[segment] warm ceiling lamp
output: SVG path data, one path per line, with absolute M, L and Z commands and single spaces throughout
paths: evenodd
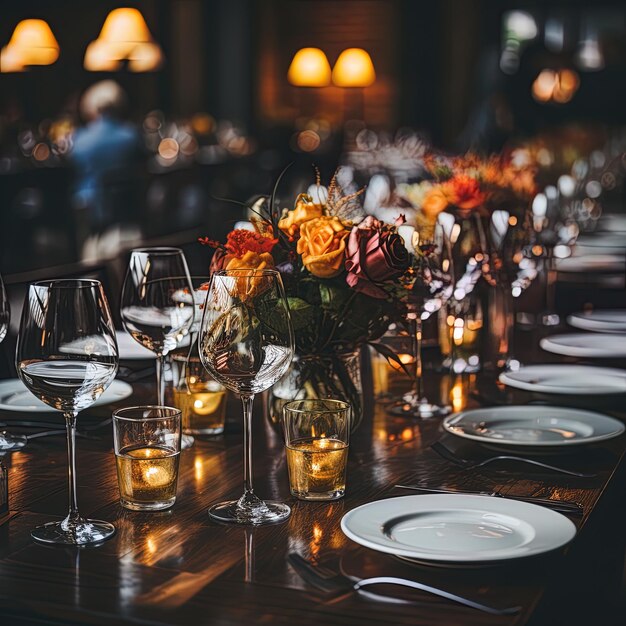
M 59 57 L 59 46 L 49 26 L 43 19 L 27 19 L 18 23 L 7 46 L 2 49 L 1 72 L 23 71 L 27 65 L 52 65 Z
M 560 104 L 564 104 L 572 100 L 580 85 L 580 80 L 578 75 L 574 70 L 568 69 L 550 70 L 552 69 L 544 69 L 538 75 L 532 85 L 532 94 L 535 100 L 542 103 L 553 102 Z
M 373 84 L 376 78 L 375 70 L 370 55 L 364 50 L 360 48 L 348 48 L 341 53 L 338 58 L 332 71 L 332 81 L 336 86 L 343 87 L 366 87 Z
M 288 72 L 288 81 L 293 85 L 303 87 L 321 87 L 326 86 L 330 83 L 331 77 L 331 70 L 330 65 L 325 54 L 320 48 L 308 47 L 297 51 L 292 60 Z
M 84 68 L 91 71 L 114 71 L 120 69 L 123 61 L 128 61 L 128 70 L 135 72 L 142 72 L 153 71 L 159 68 L 164 60 L 160 46 L 156 44 L 140 11 L 134 8 L 118 8 L 110 12 L 105 21 L 98 38 L 89 45 L 85 53 Z

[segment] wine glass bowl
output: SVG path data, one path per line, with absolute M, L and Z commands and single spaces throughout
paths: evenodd
M 108 522 L 84 519 L 79 515 L 76 488 L 75 445 L 76 420 L 78 412 L 94 403 L 116 377 L 119 359 L 115 330 L 107 302 L 101 284 L 96 280 L 77 279 L 43 281 L 30 286 L 23 309 L 16 351 L 16 368 L 19 377 L 32 394 L 65 415 L 68 439 L 69 481 L 69 513 L 63 521 L 46 523 L 32 530 L 33 539 L 46 543 L 72 545 L 83 545 L 99 543 L 113 535 L 115 528 Z
M 194 304 L 191 296 L 193 289 L 185 258 L 181 250 L 177 248 L 158 247 L 138 249 L 132 251 L 122 291 L 121 304 L 121 316 L 124 328 L 139 343 L 157 354 L 157 404 L 164 405 L 163 368 L 164 362 L 169 353 L 180 345 L 189 333 L 194 319 Z
M 238 500 L 215 504 L 208 513 L 217 521 L 255 525 L 282 521 L 290 515 L 290 508 L 283 503 L 262 501 L 254 493 L 252 483 L 252 442 L 252 407 L 254 395 L 269 388 L 284 375 L 290 365 L 294 351 L 294 337 L 288 305 L 279 272 L 273 270 L 241 269 L 237 270 L 222 270 L 214 273 L 207 296 L 199 336 L 199 352 L 203 365 L 217 381 L 242 397 L 244 418 L 244 495 Z

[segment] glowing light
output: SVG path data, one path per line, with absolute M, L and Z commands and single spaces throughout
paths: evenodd
M 573 195 L 576 189 L 576 183 L 573 177 L 567 175 L 563 175 L 559 177 L 557 182 L 558 188 L 562 195 L 569 197 Z
M 129 61 L 128 66 L 129 71 L 136 73 L 154 71 L 159 69 L 163 63 L 163 55 L 160 46 L 155 43 L 149 42 L 136 45 L 127 57 Z
M 508 222 L 510 226 L 516 226 L 518 222 L 518 220 L 516 216 L 510 216 Z
M 330 84 L 331 76 L 331 67 L 325 54 L 320 48 L 308 47 L 297 51 L 292 60 L 289 68 L 287 78 L 292 85 L 304 87 L 322 87 Z
M 312 152 L 316 150 L 319 146 L 321 142 L 320 135 L 319 137 L 318 133 L 312 130 L 305 130 L 297 134 L 297 145 L 300 150 L 304 152 Z
M 332 71 L 332 81 L 334 85 L 341 87 L 367 87 L 374 83 L 376 79 L 375 69 L 370 56 L 367 51 L 360 48 L 348 48 L 341 53 L 338 58 Z
M 38 143 L 34 148 L 32 154 L 33 158 L 37 161 L 41 162 L 45 161 L 49 158 L 50 154 L 50 150 L 48 146 L 44 143 Z
M 98 39 L 111 44 L 112 48 L 118 56 L 118 59 L 126 59 L 133 50 L 136 45 L 140 43 L 149 43 L 153 41 L 147 25 L 141 13 L 137 8 L 125 8 L 118 8 L 111 11 L 106 18 Z
M 59 45 L 46 21 L 39 19 L 27 19 L 18 23 L 7 46 L 2 49 L 1 72 L 9 72 L 22 71 L 26 66 L 35 65 L 52 65 L 59 57 Z
M 164 159 L 169 160 L 176 158 L 179 152 L 179 144 L 175 139 L 171 138 L 164 138 L 160 143 L 158 147 L 158 152 L 160 156 Z
M 532 85 L 532 96 L 539 102 L 555 102 L 561 104 L 569 102 L 573 97 L 579 88 L 580 82 L 578 75 L 574 70 L 568 69 L 563 69 L 556 71 L 548 69 L 544 69 L 538 75 Z

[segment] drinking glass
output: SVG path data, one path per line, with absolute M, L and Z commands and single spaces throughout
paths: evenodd
M 287 403 L 283 408 L 283 425 L 291 494 L 299 499 L 319 501 L 335 500 L 343 497 L 345 493 L 346 471 L 350 430 L 350 405 L 344 401 L 329 399 L 298 400 Z
M 450 256 L 450 249 L 444 228 L 438 223 L 433 229 L 423 232 L 415 230 L 412 243 L 415 256 L 414 271 L 406 285 L 405 312 L 405 325 L 409 336 L 411 361 L 404 364 L 411 369 L 412 388 L 389 408 L 388 412 L 394 415 L 423 419 L 446 414 L 450 411 L 450 407 L 437 405 L 427 399 L 423 392 L 422 333 L 423 321 L 438 313 L 450 297 L 453 290 L 453 269 Z
M 0 344 L 4 339 L 8 331 L 10 320 L 10 309 L 8 300 L 1 274 L 0 276 Z M 0 452 L 7 452 L 20 449 L 26 445 L 27 439 L 25 436 L 12 434 L 6 431 L 0 431 Z
M 98 543 L 110 537 L 116 530 L 109 522 L 82 518 L 78 510 L 76 483 L 75 436 L 77 414 L 94 403 L 115 378 L 118 366 L 118 350 L 114 326 L 104 292 L 99 281 L 78 279 L 42 281 L 31 285 L 27 294 L 22 315 L 16 351 L 16 368 L 19 377 L 34 396 L 61 412 L 66 417 L 69 469 L 69 514 L 61 522 L 50 522 L 34 529 L 31 533 L 34 539 L 45 543 L 79 545 Z
M 287 371 L 294 353 L 294 337 L 290 314 L 280 275 L 276 270 L 240 269 L 236 270 L 222 270 L 214 273 L 207 296 L 199 338 L 199 351 L 203 364 L 214 378 L 227 388 L 240 395 L 243 406 L 244 428 L 244 494 L 237 500 L 218 503 L 209 508 L 209 515 L 217 521 L 255 525 L 282 521 L 290 515 L 290 508 L 284 503 L 263 501 L 254 494 L 252 476 L 252 408 L 255 394 L 268 389 Z
M 161 406 L 138 406 L 119 409 L 113 413 L 114 446 L 120 495 L 120 503 L 126 508 L 137 511 L 156 511 L 169 508 L 175 504 L 181 443 L 181 411 L 177 408 Z
M 194 320 L 194 312 L 193 289 L 185 257 L 180 249 L 167 247 L 133 249 L 122 291 L 121 304 L 121 316 L 124 327 L 136 341 L 156 354 L 157 405 L 165 405 L 164 396 L 165 391 L 163 376 L 165 361 L 170 352 L 179 346 L 188 335 Z

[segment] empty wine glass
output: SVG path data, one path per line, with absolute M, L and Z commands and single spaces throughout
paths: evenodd
M 10 320 L 10 309 L 8 299 L 2 278 L 0 274 L 0 344 L 4 339 L 8 331 Z M 21 449 L 27 442 L 27 436 L 12 434 L 6 431 L 0 431 L 0 452 L 3 453 Z
M 167 247 L 133 249 L 123 287 L 121 301 L 121 316 L 124 327 L 136 341 L 156 354 L 157 404 L 161 406 L 165 404 L 165 392 L 163 374 L 166 359 L 170 352 L 178 347 L 188 334 L 194 320 L 193 288 L 184 254 L 180 249 Z
M 69 512 L 65 520 L 51 522 L 35 528 L 31 533 L 34 539 L 45 543 L 79 545 L 98 543 L 113 535 L 115 528 L 108 522 L 82 518 L 78 510 L 76 484 L 75 439 L 77 414 L 94 403 L 115 378 L 118 366 L 118 350 L 114 326 L 104 292 L 99 281 L 78 279 L 42 281 L 30 286 L 23 309 L 16 351 L 16 367 L 19 378 L 36 397 L 64 414 L 67 428 L 69 473 Z
M 453 270 L 450 257 L 450 250 L 444 228 L 438 222 L 434 227 L 427 229 L 415 229 L 412 236 L 412 246 L 414 253 L 413 270 L 406 285 L 405 314 L 405 325 L 409 336 L 411 361 L 405 365 L 411 368 L 412 388 L 389 407 L 388 412 L 394 415 L 423 419 L 448 414 L 451 407 L 437 405 L 426 398 L 423 391 L 422 332 L 423 321 L 439 311 L 450 297 L 453 290 Z
M 294 353 L 294 337 L 290 314 L 280 275 L 274 270 L 237 269 L 214 272 L 207 296 L 199 338 L 199 350 L 202 363 L 216 380 L 240 396 L 243 404 L 244 430 L 244 493 L 239 499 L 215 504 L 208 510 L 211 517 L 218 521 L 255 525 L 282 521 L 290 515 L 290 508 L 284 503 L 263 501 L 254 494 L 252 476 L 252 407 L 255 394 L 270 388 L 288 369 Z

